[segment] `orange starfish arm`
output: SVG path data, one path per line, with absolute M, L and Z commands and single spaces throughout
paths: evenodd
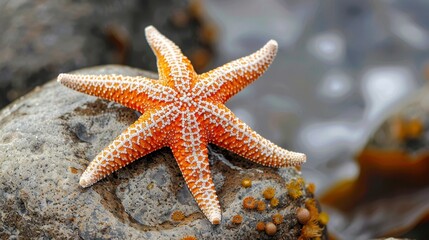
M 180 49 L 170 40 L 156 30 L 153 26 L 148 26 L 145 30 L 147 40 L 157 58 L 158 73 L 161 81 L 166 81 L 176 87 L 177 90 L 182 91 L 189 91 L 190 85 L 194 80 L 196 75 L 193 67 L 187 57 L 183 55 Z
M 167 86 L 162 86 L 159 81 L 141 77 L 133 77 L 118 75 L 88 75 L 66 74 L 60 74 L 57 79 L 61 84 L 77 91 L 117 102 L 127 107 L 143 112 L 147 109 L 153 107 L 156 103 L 165 102 L 172 102 L 174 99 L 175 92 Z
M 201 139 L 201 133 L 195 131 L 199 131 L 199 126 L 196 119 L 193 115 L 188 116 L 182 115 L 182 134 L 173 140 L 175 144 L 171 144 L 171 149 L 189 189 L 201 210 L 211 223 L 215 224 L 219 224 L 221 219 L 221 214 L 220 205 L 216 193 L 209 166 L 208 152 L 207 147 L 207 142 Z
M 198 89 L 197 95 L 202 94 L 202 97 L 208 97 L 212 96 L 218 101 L 224 103 L 241 90 L 254 81 L 267 70 L 267 69 L 272 62 L 277 52 L 277 42 L 271 39 L 266 45 L 256 52 L 248 56 L 238 59 L 199 76 L 201 80 L 196 84 L 195 88 Z
M 106 76 L 59 74 L 58 81 L 70 88 L 92 95 L 112 100 L 144 113 L 139 120 L 121 134 L 92 161 L 81 177 L 80 184 L 86 187 L 142 156 L 164 146 L 170 146 L 187 185 L 198 205 L 212 224 L 219 224 L 221 220 L 221 211 L 209 167 L 207 143 L 213 143 L 260 164 L 276 167 L 283 167 L 302 164 L 306 159 L 305 155 L 283 149 L 262 137 L 241 121 L 227 108 L 223 104 L 231 97 L 258 78 L 270 65 L 277 53 L 277 44 L 273 39 L 255 53 L 232 62 L 202 75 L 197 75 L 189 61 L 175 44 L 157 31 L 154 27 L 150 26 L 145 29 L 147 39 L 157 58 L 159 76 L 160 80 L 153 80 L 141 77 L 128 77 L 113 75 Z
M 166 145 L 163 143 L 166 138 L 166 126 L 167 118 L 172 117 L 174 120 L 178 115 L 173 108 L 164 107 L 156 111 L 152 110 L 145 113 L 134 123 L 128 128 L 101 152 L 96 157 L 89 165 L 81 177 L 79 183 L 82 187 L 86 187 L 90 186 L 111 173 L 125 166 L 139 158 Z
M 212 104 L 202 103 L 202 108 L 209 114 L 210 118 L 208 118 L 210 129 L 211 127 L 209 142 L 224 148 L 242 156 L 252 161 L 266 166 L 277 167 L 283 167 L 300 165 L 306 161 L 306 157 L 305 154 L 285 150 L 259 135 L 243 122 L 236 117 L 230 110 L 223 105 L 219 104 L 218 105 Z

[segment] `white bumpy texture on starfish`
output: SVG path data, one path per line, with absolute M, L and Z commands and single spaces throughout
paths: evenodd
M 194 70 L 190 62 L 175 44 L 157 31 L 154 27 L 150 26 L 146 28 L 146 37 L 157 58 L 159 81 L 142 77 L 130 77 L 118 75 L 89 75 L 59 74 L 58 81 L 68 87 L 81 92 L 114 101 L 142 112 L 142 116 L 94 158 L 81 177 L 80 182 L 81 187 L 88 187 L 104 177 L 151 152 L 164 147 L 170 147 L 177 162 L 188 187 L 199 207 L 212 224 L 219 224 L 221 220 L 221 210 L 213 182 L 209 165 L 207 144 L 212 143 L 238 154 L 252 161 L 266 166 L 279 167 L 295 166 L 304 163 L 306 159 L 305 154 L 288 151 L 263 138 L 235 116 L 224 104 L 230 98 L 256 79 L 266 70 L 273 60 L 277 51 L 277 44 L 273 39 L 258 51 L 250 55 L 231 62 L 199 76 Z

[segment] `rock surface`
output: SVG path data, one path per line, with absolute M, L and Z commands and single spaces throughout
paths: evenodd
M 305 205 L 305 201 L 314 197 L 311 191 L 300 185 L 302 194 L 295 199 L 288 194 L 287 183 L 302 180 L 299 172 L 293 168 L 277 170 L 257 165 L 214 146 L 210 147 L 211 166 L 222 209 L 222 223 L 217 226 L 211 225 L 198 208 L 187 188 L 176 163 L 169 149 L 165 148 L 148 155 L 111 175 L 86 190 L 78 185 L 79 177 L 91 159 L 138 117 L 137 113 L 118 104 L 102 100 L 73 91 L 52 81 L 13 103 L 0 112 L 0 238 L 87 239 L 179 239 L 189 235 L 202 239 L 254 239 L 258 238 L 297 239 L 300 235 L 302 226 L 296 219 L 296 209 Z M 78 73 L 140 75 L 156 78 L 154 74 L 140 70 L 119 66 L 105 66 L 81 70 Z M 269 236 L 264 232 L 258 232 L 255 227 L 258 221 L 271 222 L 274 213 L 280 213 L 285 220 L 277 226 L 277 234 Z M 264 202 L 267 208 L 261 211 L 243 209 L 242 201 L 249 195 Z M 262 193 L 266 187 L 273 187 L 276 191 L 275 197 L 279 199 L 278 207 L 270 206 L 270 201 L 264 200 Z M 244 177 L 252 179 L 252 186 L 246 189 L 240 185 Z M 240 214 L 243 219 L 242 224 L 233 224 L 232 217 Z M 184 214 L 184 219 L 174 220 L 172 215 L 176 210 Z

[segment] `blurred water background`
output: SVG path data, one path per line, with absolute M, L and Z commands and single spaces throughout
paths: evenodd
M 215 65 L 220 65 L 228 61 L 250 53 L 260 47 L 271 38 L 279 41 L 279 52 L 276 59 L 265 75 L 227 103 L 235 113 L 256 130 L 275 142 L 307 153 L 309 160 L 303 171 L 307 178 L 317 180 L 321 192 L 333 182 L 345 176 L 349 177 L 356 175 L 358 170 L 352 160 L 353 154 L 360 148 L 383 119 L 391 106 L 407 97 L 424 83 L 423 70 L 425 62 L 429 56 L 429 20 L 426 15 L 429 5 L 421 1 L 410 2 L 398 1 L 326 1 L 322 2 L 310 0 L 297 1 L 270 0 L 262 2 L 256 0 L 230 1 L 207 0 L 206 4 L 211 16 L 220 27 L 219 50 Z
M 307 0 L 243 0 L 233 1 L 205 0 L 206 9 L 219 27 L 218 55 L 214 65 L 218 65 L 249 53 L 260 47 L 271 38 L 279 42 L 279 51 L 276 59 L 265 75 L 237 96 L 229 101 L 228 106 L 242 119 L 264 136 L 285 147 L 307 153 L 309 159 L 302 170 L 307 180 L 316 183 L 317 193 L 321 194 L 341 180 L 357 178 L 360 170 L 354 158 L 373 133 L 397 105 L 415 93 L 426 81 L 424 74 L 429 58 L 429 1 L 405 1 L 385 0 L 377 1 L 355 0 L 329 0 L 325 1 Z M 345 239 L 365 239 L 376 236 L 381 232 L 368 226 L 369 219 L 363 215 L 341 213 L 324 206 L 331 216 L 329 229 L 335 236 Z M 402 222 L 404 227 L 417 221 L 416 217 L 407 217 L 398 211 L 398 215 L 379 215 L 374 226 L 386 225 L 390 232 L 394 226 L 393 222 Z M 413 211 L 421 213 L 428 209 L 418 208 Z
M 279 42 L 279 51 L 273 64 L 261 78 L 229 101 L 227 105 L 244 121 L 263 136 L 288 149 L 307 153 L 308 161 L 301 170 L 307 181 L 316 183 L 318 195 L 322 195 L 340 181 L 358 178 L 361 169 L 354 157 L 366 145 L 374 132 L 397 106 L 423 86 L 429 73 L 429 1 L 421 0 L 324 0 L 267 0 L 141 1 L 120 1 L 98 2 L 105 7 L 97 7 L 95 2 L 66 1 L 67 8 L 55 1 L 23 1 L 0 2 L 0 25 L 4 30 L 0 47 L 0 85 L 2 106 L 23 94 L 33 87 L 62 72 L 98 64 L 118 63 L 155 70 L 155 60 L 144 39 L 144 26 L 152 24 L 178 44 L 194 63 L 199 73 L 254 52 L 272 38 Z M 330 214 L 329 231 L 336 237 L 342 239 L 363 239 L 389 235 L 414 237 L 429 234 L 427 220 L 429 206 L 424 205 L 399 211 L 378 211 L 382 206 L 370 210 L 348 212 L 340 211 L 331 206 L 323 205 L 323 209 Z M 415 197 L 428 200 L 429 190 L 423 186 Z M 388 206 L 402 206 L 409 198 L 405 197 Z M 29 66 L 35 66 L 34 74 L 27 73 Z M 50 14 L 62 10 L 64 14 Z M 27 26 L 30 18 L 32 26 Z

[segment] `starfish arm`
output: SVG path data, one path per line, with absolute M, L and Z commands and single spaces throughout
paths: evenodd
M 211 174 L 209 163 L 207 145 L 206 141 L 202 140 L 199 132 L 197 131 L 198 127 L 194 116 L 187 116 L 187 118 L 191 124 L 187 124 L 187 126 L 183 126 L 185 116 L 182 116 L 182 133 L 175 139 L 173 144 L 170 147 L 177 162 L 188 187 L 199 207 L 212 224 L 219 224 L 221 220 L 221 213 L 220 206 Z
M 145 30 L 147 40 L 157 58 L 158 73 L 160 77 L 160 80 L 164 80 L 170 83 L 174 86 L 180 91 L 187 91 L 190 87 L 190 85 L 194 78 L 195 72 L 192 65 L 188 59 L 183 55 L 181 51 L 173 42 L 157 31 L 157 29 L 152 26 L 148 26 Z
M 289 151 L 278 146 L 261 136 L 240 120 L 228 109 L 222 104 L 216 105 L 206 102 L 202 106 L 203 110 L 208 113 L 206 115 L 211 124 L 209 142 L 224 148 L 242 156 L 252 161 L 266 166 L 277 167 L 283 167 L 300 165 L 306 161 L 306 157 L 305 154 Z
M 175 108 L 165 107 L 158 110 L 149 110 L 142 115 L 139 119 L 128 128 L 103 150 L 95 158 L 89 165 L 81 177 L 79 183 L 82 187 L 86 187 L 90 186 L 111 173 L 125 166 L 139 158 L 153 151 L 165 146 L 164 142 L 167 130 L 163 129 L 168 125 L 170 121 L 174 121 L 175 117 L 178 115 L 174 109 Z
M 91 95 L 114 101 L 133 109 L 143 112 L 156 102 L 170 102 L 174 100 L 175 92 L 170 88 L 161 84 L 156 80 L 149 79 L 144 77 L 133 77 L 118 75 L 88 75 L 66 74 L 60 74 L 57 79 L 58 82 L 74 90 Z
M 264 73 L 272 62 L 277 52 L 278 45 L 276 41 L 270 40 L 266 45 L 256 52 L 248 56 L 238 59 L 199 76 L 200 80 L 196 85 L 195 88 L 199 90 L 197 94 L 202 94 L 203 97 L 208 97 L 212 96 L 222 103 L 226 102 L 230 98 L 255 80 Z

